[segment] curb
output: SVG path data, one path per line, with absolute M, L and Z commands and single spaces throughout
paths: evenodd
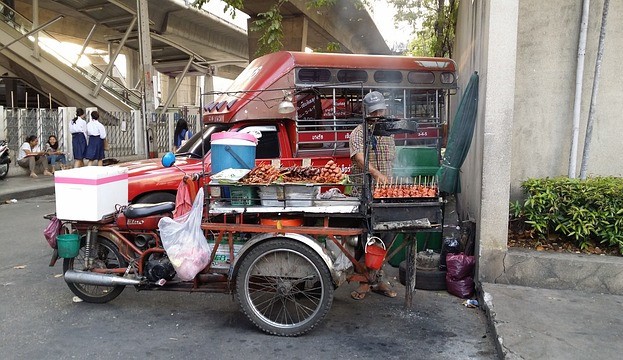
M 53 195 L 55 192 L 55 188 L 53 183 L 51 186 L 41 187 L 42 188 L 24 190 L 16 191 L 11 193 L 10 198 L 20 199 L 24 199 L 31 198 L 48 195 Z M 11 199 L 0 199 L 3 201 L 9 200 Z
M 479 295 L 478 297 L 487 318 L 487 322 L 493 336 L 494 336 L 494 340 L 493 340 L 496 350 L 499 359 L 507 359 L 507 351 L 503 345 L 503 339 L 498 333 L 496 325 L 497 323 L 496 318 L 496 314 L 494 310 L 493 297 L 490 293 L 486 291 L 485 284 L 480 283 L 480 288 Z

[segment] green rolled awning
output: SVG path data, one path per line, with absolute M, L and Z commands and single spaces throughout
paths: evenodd
M 471 77 L 459 104 L 459 108 L 451 125 L 446 149 L 441 166 L 437 173 L 440 192 L 451 194 L 461 193 L 461 189 L 459 171 L 469 151 L 473 135 L 477 113 L 478 103 L 479 75 L 475 72 Z

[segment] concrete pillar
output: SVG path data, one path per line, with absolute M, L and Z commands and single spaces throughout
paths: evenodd
M 284 18 L 282 24 L 283 32 L 285 36 L 283 40 L 284 50 L 299 51 L 304 51 L 307 45 L 308 19 L 304 16 L 296 16 L 298 17 Z
M 511 140 L 514 110 L 517 38 L 519 6 L 516 0 L 483 0 L 486 19 L 481 19 L 484 23 L 482 40 L 484 41 L 481 51 L 481 69 L 478 128 L 482 149 L 482 183 L 480 189 L 480 203 L 477 224 L 476 238 L 479 246 L 479 280 L 492 283 L 504 270 L 503 261 L 507 250 L 508 226 L 508 214 L 510 194 L 511 154 Z M 472 152 L 479 148 L 472 146 Z
M 163 87 L 163 95 L 165 92 L 167 97 L 163 98 L 163 103 L 167 101 L 168 99 L 172 97 L 172 101 L 169 103 L 169 107 L 176 107 L 178 104 L 178 99 L 176 95 L 173 91 L 175 90 L 176 82 L 182 80 L 177 80 L 175 79 L 177 78 L 168 76 Z
M 283 46 L 282 50 L 299 51 L 304 51 L 307 45 L 308 19 L 303 15 L 298 16 L 283 18 L 282 26 L 284 37 L 282 40 Z M 257 57 L 256 53 L 258 49 L 258 44 L 261 34 L 256 31 L 250 31 L 249 29 L 248 34 L 249 54 L 250 62 Z M 252 17 L 247 20 L 248 25 L 248 29 L 252 28 L 252 23 L 257 19 Z
M 33 0 L 33 10 L 32 27 L 33 29 L 38 27 L 39 25 L 39 1 L 37 0 Z M 33 56 L 35 59 L 39 59 L 40 54 L 39 39 L 39 32 L 37 32 L 32 35 L 34 35 L 33 52 Z
M 177 100 L 176 105 L 181 107 L 185 105 L 189 106 L 198 105 L 197 92 L 197 81 L 195 76 L 187 76 L 183 78 L 176 78 L 176 81 L 181 83 L 177 91 L 176 98 Z M 174 106 L 172 103 L 170 106 Z
M 186 78 L 188 82 L 189 86 L 188 91 L 189 97 L 188 101 L 189 100 L 188 104 L 191 105 L 198 105 L 198 87 L 197 76 L 187 76 Z
M 139 82 L 141 78 L 141 75 L 139 71 L 136 70 L 140 68 L 140 64 L 138 55 L 135 51 L 131 50 L 125 50 L 124 53 L 126 57 L 126 81 L 127 87 L 131 89 L 136 87 Z
M 134 150 L 137 155 L 142 156 L 148 155 L 145 152 L 146 147 L 145 142 L 146 142 L 144 121 L 141 115 L 141 110 L 131 110 L 131 121 L 133 121 L 134 125 L 135 132 L 134 137 L 135 148 Z
M 212 75 L 206 74 L 203 78 L 203 94 L 207 95 L 203 95 L 203 99 L 202 102 L 203 106 L 204 106 L 215 100 L 215 96 L 212 92 L 214 91 L 214 78 Z
M 148 0 L 137 0 L 137 14 L 139 18 L 139 34 L 140 48 L 144 97 L 143 102 L 143 116 L 147 133 L 148 156 L 151 158 L 158 158 L 156 138 L 156 130 L 155 103 L 153 78 L 154 74 L 151 52 L 151 42 L 149 25 Z
M 6 115 L 4 107 L 0 105 L 0 140 L 7 140 L 8 143 L 7 132 L 7 128 Z

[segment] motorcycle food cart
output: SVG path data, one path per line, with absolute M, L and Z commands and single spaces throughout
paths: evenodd
M 214 179 L 206 186 L 210 194 L 205 204 L 201 228 L 211 250 L 208 264 L 190 280 L 180 279 L 163 243 L 158 224 L 162 219 L 171 216 L 174 203 L 129 205 L 100 220 L 78 220 L 62 219 L 64 233 L 77 234 L 76 253 L 65 256 L 63 263 L 64 278 L 73 293 L 88 302 L 102 303 L 110 301 L 120 294 L 126 285 L 141 290 L 157 290 L 234 293 L 243 311 L 256 326 L 267 333 L 283 336 L 303 335 L 319 324 L 330 310 L 336 288 L 345 281 L 359 281 L 375 283 L 382 263 L 393 256 L 401 247 L 389 254 L 374 243 L 373 234 L 402 232 L 409 235 L 419 231 L 442 231 L 444 201 L 438 192 L 435 177 L 399 177 L 386 184 L 373 184 L 367 172 L 361 179 L 350 179 L 349 186 L 360 187 L 359 197 L 344 196 L 332 189 L 346 178 L 332 160 L 322 164 L 308 164 L 280 167 L 262 163 L 237 181 L 220 182 Z M 415 241 L 407 236 L 407 285 L 405 305 L 411 307 L 415 283 Z M 417 127 L 394 120 L 380 119 L 373 134 L 413 131 Z M 202 183 L 200 177 L 184 177 L 188 184 Z M 364 129 L 365 149 L 369 146 L 370 133 Z M 362 246 L 364 262 L 357 261 Z

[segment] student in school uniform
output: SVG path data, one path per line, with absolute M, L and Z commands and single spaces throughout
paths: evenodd
M 87 123 L 85 119 L 86 116 L 84 111 L 82 108 L 78 108 L 76 112 L 76 117 L 70 121 L 69 130 L 72 135 L 72 147 L 74 162 L 74 167 L 77 168 L 82 167 L 84 164 L 83 160 L 85 156 L 87 145 Z
M 105 127 L 99 121 L 99 115 L 97 111 L 93 111 L 91 114 L 91 121 L 87 125 L 88 143 L 85 155 L 85 160 L 88 161 L 88 166 L 92 166 L 96 160 L 98 166 L 102 166 L 104 157 L 104 140 L 107 136 Z

